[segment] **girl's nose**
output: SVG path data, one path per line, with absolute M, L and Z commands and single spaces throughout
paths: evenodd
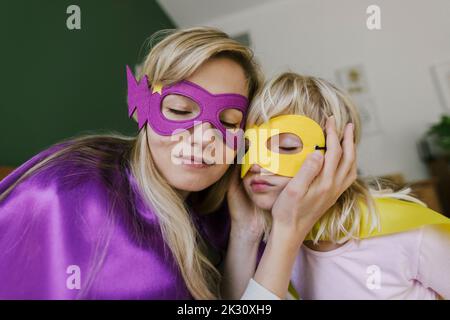
M 261 166 L 257 164 L 253 164 L 250 168 L 249 171 L 254 174 L 265 175 L 272 175 L 274 174 L 270 171 L 266 169 L 261 167 Z
M 249 170 L 251 173 L 258 174 L 261 172 L 261 167 L 257 164 L 253 164 L 250 168 L 250 170 Z

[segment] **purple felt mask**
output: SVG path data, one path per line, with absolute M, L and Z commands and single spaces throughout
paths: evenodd
M 161 89 L 148 87 L 148 79 L 145 75 L 142 81 L 138 82 L 127 65 L 128 100 L 128 113 L 130 118 L 137 109 L 138 124 L 139 130 L 148 122 L 154 131 L 159 134 L 166 136 L 174 134 L 175 131 L 181 129 L 188 129 L 202 122 L 208 122 L 218 129 L 222 135 L 224 142 L 230 147 L 235 150 L 239 147 L 242 141 L 242 130 L 228 130 L 221 121 L 220 116 L 221 112 L 228 109 L 234 109 L 239 110 L 242 114 L 242 119 L 240 123 L 239 128 L 243 129 L 246 113 L 248 106 L 248 99 L 244 96 L 237 94 L 211 94 L 200 86 L 188 81 L 184 80 L 168 86 Z M 176 95 L 188 98 L 194 102 L 199 108 L 198 113 L 192 118 L 188 120 L 179 120 L 169 119 L 163 114 L 162 107 L 162 101 L 169 95 Z

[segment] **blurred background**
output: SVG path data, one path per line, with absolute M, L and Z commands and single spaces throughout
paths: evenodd
M 154 32 L 161 29 L 205 25 L 217 27 L 250 46 L 261 63 L 268 77 L 287 70 L 323 77 L 350 92 L 361 110 L 364 129 L 358 160 L 361 174 L 388 178 L 402 185 L 411 185 L 418 196 L 434 209 L 450 215 L 450 117 L 450 0 L 371 0 L 158 0 L 35 1 L 11 0 L 0 3 L 1 62 L 2 66 L 0 112 L 0 178 L 41 150 L 63 139 L 83 133 L 113 131 L 131 135 L 136 133 L 135 123 L 127 118 L 125 64 L 136 65 L 146 53 L 145 40 Z M 71 14 L 66 11 L 70 5 L 77 5 L 80 11 L 80 29 L 68 29 L 68 20 Z

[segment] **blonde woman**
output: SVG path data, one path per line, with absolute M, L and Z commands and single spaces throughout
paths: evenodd
M 210 28 L 193 28 L 159 33 L 153 38 L 159 41 L 146 56 L 138 82 L 131 71 L 127 69 L 129 114 L 138 121 L 140 130 L 136 138 L 115 135 L 89 136 L 64 141 L 40 153 L 25 163 L 0 183 L 0 298 L 16 299 L 213 299 L 219 296 L 220 277 L 217 267 L 220 262 L 221 251 L 225 249 L 229 224 L 227 212 L 221 207 L 229 180 L 229 175 L 236 152 L 219 133 L 213 140 L 194 133 L 198 130 L 215 127 L 221 133 L 242 128 L 248 103 L 260 85 L 261 75 L 249 49 L 228 37 L 224 32 Z M 227 150 L 216 157 L 200 158 L 213 142 L 217 150 Z M 192 122 L 202 116 L 204 121 Z
M 230 298 L 239 298 L 244 292 L 244 298 L 286 298 L 290 280 L 292 285 L 290 291 L 304 299 L 433 299 L 450 297 L 450 220 L 424 207 L 404 190 L 396 192 L 376 184 L 370 186 L 356 177 L 355 147 L 353 141 L 359 143 L 361 128 L 358 111 L 346 94 L 325 80 L 293 73 L 284 73 L 270 81 L 254 99 L 248 116 L 246 136 L 251 140 L 242 167 L 242 185 L 235 180 L 232 187 L 237 190 L 228 196 L 232 219 L 247 224 L 246 245 L 234 243 L 231 237 L 226 263 L 229 279 L 226 293 Z M 268 235 L 265 249 L 255 273 L 259 242 L 265 231 Z M 250 157 L 256 155 L 263 158 L 265 145 L 268 161 Z M 265 129 L 276 129 L 279 133 L 263 135 Z M 257 130 L 253 137 L 249 130 Z M 246 208 L 245 212 L 236 208 Z M 310 227 L 305 234 L 305 226 Z M 258 151 L 252 144 L 258 145 Z

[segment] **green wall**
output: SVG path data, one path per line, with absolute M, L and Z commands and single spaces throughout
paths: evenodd
M 62 139 L 83 133 L 113 131 L 125 134 L 136 134 L 136 123 L 127 118 L 125 65 L 138 63 L 146 51 L 140 51 L 147 37 L 157 30 L 174 27 L 173 23 L 155 1 L 147 0 L 84 0 L 41 0 L 37 1 L 8 0 L 0 2 L 0 54 L 1 62 L 0 91 L 0 166 L 17 166 L 39 151 Z M 78 5 L 81 10 L 81 30 L 68 30 L 66 23 L 68 16 L 65 9 L 72 4 Z

